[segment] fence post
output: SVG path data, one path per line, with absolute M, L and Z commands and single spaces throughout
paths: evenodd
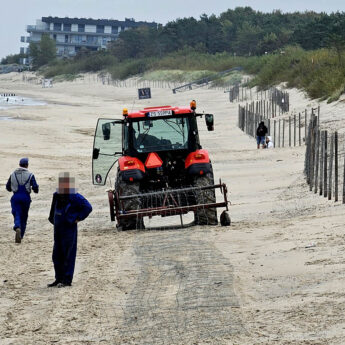
M 301 113 L 299 113 L 299 123 L 298 121 L 299 127 L 298 125 L 299 129 L 299 146 L 301 146 Z
M 335 166 L 335 192 L 334 190 L 335 198 L 335 202 L 339 201 L 338 200 L 338 132 L 335 132 L 334 137 L 334 148 Z
M 296 114 L 294 114 L 294 148 L 296 145 Z
M 319 195 L 322 196 L 323 194 L 323 169 L 324 151 L 324 131 L 322 131 L 321 134 L 321 140 L 320 144 L 321 144 L 320 165 L 320 169 L 319 176 L 320 174 L 319 181 Z
M 249 134 L 250 128 L 250 119 L 249 115 L 246 111 L 244 107 L 243 109 L 244 114 L 245 113 L 247 127 L 246 130 L 246 134 Z
M 283 123 L 282 134 L 282 147 L 284 147 L 285 135 L 285 119 L 283 119 Z
M 248 113 L 244 107 L 242 109 L 244 110 L 242 110 L 245 114 L 247 127 L 246 130 L 246 134 L 249 134 L 250 128 L 250 117 Z
M 281 119 L 279 119 L 278 122 L 278 130 L 279 128 L 278 135 L 278 147 L 280 147 L 280 139 L 281 125 Z
M 307 109 L 305 109 L 305 142 L 307 139 Z
M 315 179 L 314 184 L 315 188 L 314 192 L 317 193 L 318 191 L 318 178 L 319 160 L 319 153 L 320 135 L 320 131 L 317 126 L 316 135 L 316 144 L 315 161 Z
M 276 120 L 274 120 L 274 140 L 273 143 L 275 149 L 276 146 Z
M 309 186 L 310 182 L 310 157 L 311 139 L 311 126 L 309 123 L 308 130 L 308 134 L 306 142 L 306 146 L 305 163 L 304 172 L 305 172 L 307 179 L 307 183 Z
M 324 175 L 323 173 L 324 181 L 324 197 L 327 197 L 327 190 L 328 192 L 327 185 L 327 131 L 326 129 L 324 136 L 325 134 L 324 145 Z
M 334 140 L 334 135 L 332 134 L 330 138 L 330 153 L 329 170 L 329 175 L 328 192 L 328 200 L 331 200 L 332 196 L 332 181 L 333 173 L 332 175 L 333 163 L 333 153 L 334 143 L 333 138 Z
M 291 147 L 291 118 L 289 115 L 289 147 Z
M 315 120 L 314 116 L 312 116 L 310 122 L 310 130 L 309 135 L 311 136 L 310 143 L 310 148 L 309 152 L 310 156 L 309 167 L 310 177 L 309 175 L 310 183 L 309 187 L 310 191 L 312 191 L 314 180 L 314 167 L 315 147 Z

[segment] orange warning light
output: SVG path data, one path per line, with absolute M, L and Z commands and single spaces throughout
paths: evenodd
M 190 103 L 190 108 L 193 110 L 197 109 L 196 108 L 196 101 L 194 100 L 193 99 Z

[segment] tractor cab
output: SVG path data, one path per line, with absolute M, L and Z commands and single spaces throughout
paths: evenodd
M 189 108 L 165 106 L 145 108 L 140 111 L 129 113 L 127 109 L 123 109 L 123 119 L 99 119 L 97 125 L 94 142 L 93 157 L 93 183 L 97 185 L 104 185 L 110 170 L 116 161 L 121 157 L 125 157 L 134 158 L 137 165 L 141 163 L 148 169 L 158 168 L 161 171 L 170 166 L 178 165 L 181 167 L 174 167 L 175 172 L 180 169 L 184 170 L 186 157 L 190 153 L 202 149 L 200 143 L 196 118 L 205 114 L 196 114 L 195 109 L 196 105 L 194 100 Z M 213 115 L 206 113 L 207 126 L 209 130 L 213 130 Z M 133 159 L 128 159 L 127 164 L 132 161 Z M 160 166 L 155 166 L 161 161 Z

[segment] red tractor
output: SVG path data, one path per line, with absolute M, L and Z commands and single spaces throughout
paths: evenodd
M 194 224 L 199 225 L 214 225 L 218 223 L 216 207 L 225 207 L 228 211 L 227 190 L 226 185 L 222 183 L 215 185 L 212 166 L 208 151 L 202 148 L 200 144 L 197 122 L 197 117 L 205 116 L 206 125 L 209 131 L 213 130 L 213 114 L 196 114 L 196 104 L 193 100 L 189 107 L 181 107 L 163 106 L 147 108 L 143 110 L 130 113 L 124 108 L 122 119 L 99 119 L 95 133 L 93 153 L 93 184 L 98 185 L 105 185 L 108 174 L 113 165 L 118 162 L 116 179 L 114 189 L 108 191 L 111 221 L 117 220 L 117 227 L 124 230 L 144 228 L 144 217 L 179 215 L 194 211 Z M 220 217 L 221 225 L 230 225 L 230 217 L 225 210 Z M 220 189 L 224 198 L 223 202 L 216 203 L 215 189 Z

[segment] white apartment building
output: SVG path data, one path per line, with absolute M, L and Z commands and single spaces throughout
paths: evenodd
M 74 56 L 83 47 L 94 51 L 106 48 L 109 42 L 117 39 L 120 32 L 126 30 L 142 26 L 157 28 L 157 23 L 153 22 L 137 22 L 133 19 L 126 18 L 125 21 L 121 21 L 109 19 L 95 19 L 75 18 L 44 17 L 36 21 L 36 25 L 27 25 L 27 32 L 31 35 L 27 37 L 21 36 L 21 42 L 27 43 L 40 41 L 43 34 L 47 34 L 56 41 L 57 56 L 63 57 Z M 28 47 L 22 47 L 20 53 L 28 53 Z

